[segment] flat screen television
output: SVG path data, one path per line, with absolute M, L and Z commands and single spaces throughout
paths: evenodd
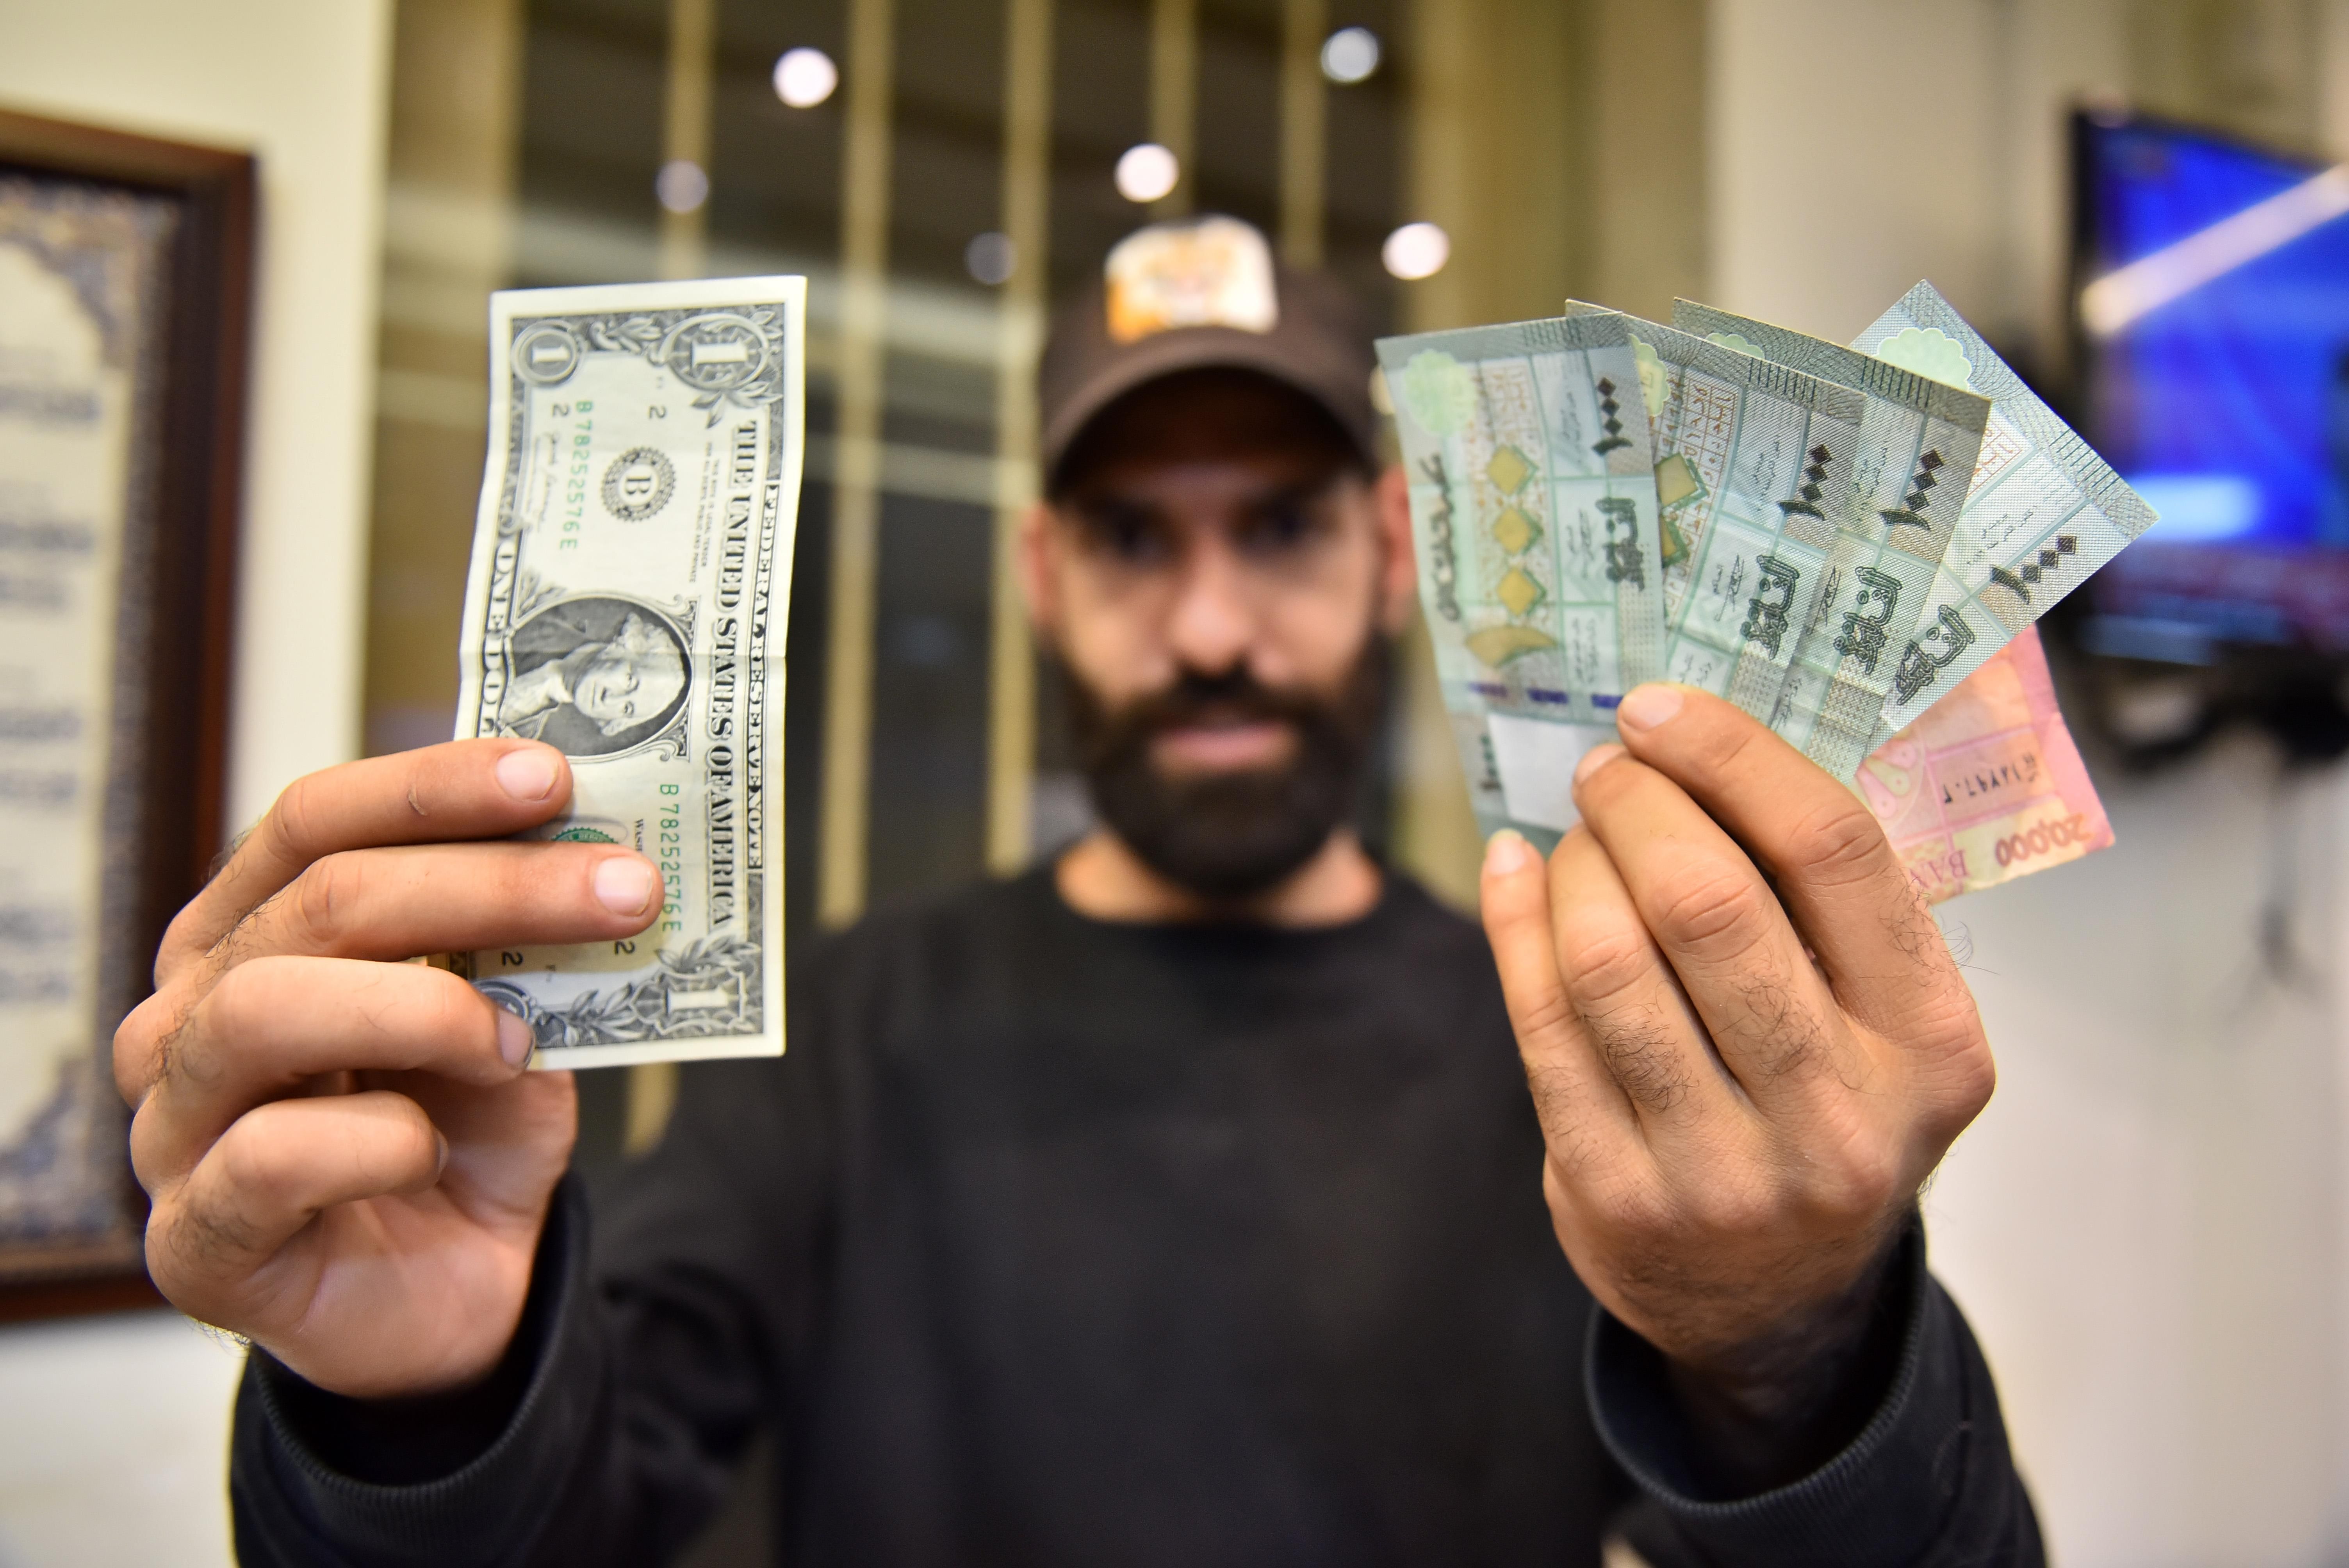
M 2322 164 L 2177 123 L 2088 111 L 2075 118 L 2075 279 L 2085 434 L 2159 514 L 2162 521 L 2093 580 L 2083 638 L 2094 653 L 2209 664 L 2235 647 L 2349 653 L 2349 170 L 2328 172 Z

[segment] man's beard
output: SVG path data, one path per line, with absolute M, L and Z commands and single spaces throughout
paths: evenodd
M 1232 903 L 1264 892 L 1308 862 L 1351 815 L 1383 722 L 1390 656 L 1385 639 L 1373 634 L 1333 693 L 1268 689 L 1242 669 L 1212 677 L 1186 670 L 1172 687 L 1112 710 L 1072 669 L 1067 670 L 1072 727 L 1096 812 L 1130 850 L 1160 875 L 1213 903 Z M 1297 741 L 1289 758 L 1271 768 L 1167 776 L 1152 757 L 1154 740 L 1168 729 L 1268 720 L 1286 723 Z

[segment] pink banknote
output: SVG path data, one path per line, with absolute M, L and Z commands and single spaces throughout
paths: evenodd
M 1913 881 L 1931 902 L 1997 884 L 2085 856 L 2114 842 L 2110 824 L 2059 709 L 2036 627 L 2028 628 L 1865 760 L 1854 783 L 1878 817 Z

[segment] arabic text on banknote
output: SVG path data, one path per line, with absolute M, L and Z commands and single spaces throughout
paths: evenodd
M 1897 733 L 1866 759 L 1855 781 L 1917 888 L 1935 902 L 2064 863 L 2113 843 L 2113 830 L 2058 707 L 2036 627 L 2026 627 L 1911 725 Z
M 1611 701 L 1537 703 L 1517 661 L 1551 634 L 1515 630 L 1553 596 L 1517 560 L 1539 535 L 1519 525 L 1526 507 L 1484 484 L 1454 482 L 1470 456 L 1560 443 L 1573 422 L 1490 397 L 1483 355 L 1537 356 L 1567 328 L 1588 335 L 1614 323 L 1628 339 L 1640 397 L 1612 398 L 1609 431 L 1623 450 L 1651 452 L 1663 676 L 1720 694 L 1761 718 L 1870 800 L 1930 897 L 1985 886 L 2105 846 L 2110 830 L 2063 723 L 2035 645 L 2002 655 L 2016 633 L 2152 521 L 2142 503 L 2025 389 L 1928 285 L 1921 284 L 1849 348 L 1682 301 L 1671 328 L 1572 301 L 1562 320 L 1389 340 L 1381 346 L 1407 463 L 1427 616 L 1473 804 L 1487 832 L 1506 824 L 1549 843 L 1575 821 L 1570 774 L 1584 751 L 1612 735 Z M 1428 388 L 1473 362 L 1475 396 L 1436 398 Z M 1643 631 L 1618 646 L 1617 679 L 1647 666 Z M 1491 601 L 1514 571 L 1544 591 L 1538 600 L 1521 588 Z M 1618 479 L 1608 497 L 1645 515 Z
M 1683 300 L 1674 306 L 1674 325 L 1857 392 L 1864 398 L 1858 443 L 1847 471 L 1830 474 L 1826 492 L 1814 502 L 1837 524 L 1837 539 L 1823 569 L 1820 595 L 1769 718 L 1774 727 L 1832 772 L 1847 775 L 1877 741 L 1878 722 L 1959 519 L 1991 413 L 1989 399 L 1853 350 Z
M 1424 335 L 1385 361 L 1411 490 L 1424 612 L 1457 747 L 1472 784 L 1472 801 L 1489 831 L 1511 820 L 1554 839 L 1547 781 L 1571 764 L 1630 687 L 1661 674 L 1662 587 L 1651 452 L 1636 357 L 1621 317 L 1590 317 Z
M 1990 397 L 1994 408 L 1962 512 L 1919 624 L 1918 635 L 1902 652 L 1880 734 L 1912 722 L 2018 633 L 2150 527 L 2157 515 L 2095 451 L 2033 392 L 1929 283 L 1920 283 L 1853 341 L 1853 347 Z

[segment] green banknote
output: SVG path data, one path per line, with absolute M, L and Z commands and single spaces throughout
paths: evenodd
M 1853 348 L 1933 378 L 1989 397 L 1993 408 L 1961 512 L 1916 625 L 1895 662 L 1891 695 L 1878 725 L 1878 740 L 1908 726 L 2059 600 L 2152 525 L 2156 513 L 2019 378 L 1930 284 L 1921 282 L 1854 340 Z
M 1722 695 L 1758 717 L 1769 718 L 1785 687 L 1805 629 L 1816 615 L 1842 531 L 1831 511 L 1835 496 L 1850 486 L 1866 398 L 1853 390 L 1659 324 L 1617 315 L 1628 325 L 1654 431 L 1661 552 L 1664 563 L 1666 677 Z M 1601 319 L 1617 313 L 1576 306 Z
M 568 756 L 574 785 L 568 810 L 534 837 L 628 846 L 653 861 L 664 878 L 666 908 L 651 928 L 625 941 L 457 954 L 451 966 L 536 1029 L 535 1067 L 592 1067 L 686 1057 L 781 1053 L 784 1018 L 780 802 L 786 624 L 803 432 L 804 280 L 776 277 L 499 293 L 492 298 L 492 433 L 460 631 L 458 738 L 518 736 L 547 742 Z
M 1624 691 L 1662 674 L 1662 583 L 1650 428 L 1634 348 L 1622 317 L 1534 321 L 1382 340 L 1378 346 L 1407 470 L 1422 595 L 1439 676 L 1478 814 L 1487 831 L 1508 824 L 1547 841 L 1572 824 L 1571 772 L 1584 749 L 1613 734 L 1613 713 Z
M 1876 742 L 1904 649 L 1911 645 L 1966 497 L 1992 410 L 1989 399 L 1849 348 L 1682 299 L 1674 304 L 1674 326 L 1859 393 L 1864 399 L 1857 446 L 1850 468 L 1832 473 L 1817 503 L 1837 531 L 1811 615 L 1802 627 L 1785 680 L 1767 717 L 1775 728 L 1838 778 L 1851 778 Z

